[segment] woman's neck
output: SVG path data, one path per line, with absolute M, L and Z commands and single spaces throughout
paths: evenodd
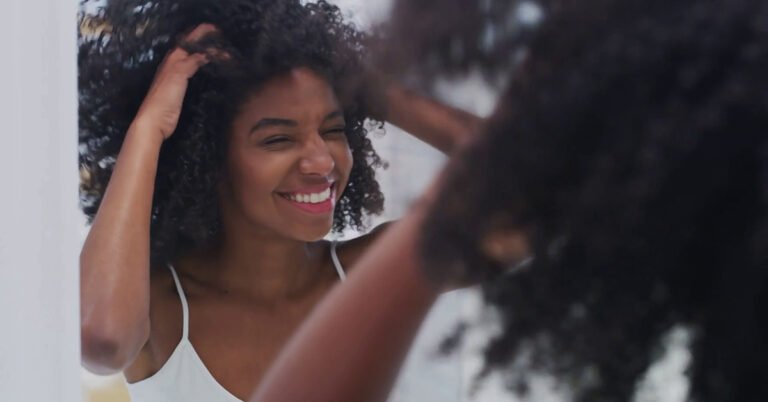
M 324 264 L 323 257 L 326 252 L 323 241 L 310 243 L 270 235 L 256 236 L 224 235 L 218 244 L 208 250 L 190 255 L 184 262 L 194 272 L 188 272 L 199 280 L 223 292 L 240 295 L 251 299 L 275 302 L 296 298 L 314 288 L 322 274 L 321 268 Z

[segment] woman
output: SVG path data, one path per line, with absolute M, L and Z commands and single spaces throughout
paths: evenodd
M 592 0 L 554 6 L 528 49 L 529 53 L 480 138 L 451 162 L 433 193 L 365 253 L 346 285 L 333 291 L 306 322 L 272 367 L 253 400 L 273 402 L 311 399 L 315 401 L 372 401 L 385 399 L 391 379 L 419 323 L 441 289 L 464 283 L 484 282 L 485 298 L 500 314 L 502 332 L 488 342 L 485 372 L 500 370 L 514 390 L 524 395 L 532 374 L 552 375 L 567 401 L 627 401 L 637 397 L 649 368 L 660 359 L 670 333 L 686 333 L 691 360 L 685 371 L 688 399 L 699 401 L 755 401 L 768 399 L 766 372 L 768 328 L 768 166 L 768 4 L 760 0 L 622 1 Z M 324 364 L 332 355 L 335 365 Z
M 83 363 L 98 374 L 124 371 L 134 401 L 243 400 L 250 394 L 284 341 L 380 231 L 337 246 L 321 239 L 332 229 L 361 228 L 366 214 L 380 212 L 383 200 L 373 173 L 380 162 L 366 137 L 365 117 L 386 118 L 447 152 L 476 122 L 476 118 L 417 97 L 393 85 L 375 92 L 376 83 L 363 80 L 363 35 L 342 20 L 338 9 L 323 2 L 302 4 L 297 1 L 108 1 L 96 16 L 84 16 L 82 23 L 102 31 L 80 40 L 80 112 L 81 158 L 84 168 L 83 206 L 93 223 L 81 253 L 81 315 Z

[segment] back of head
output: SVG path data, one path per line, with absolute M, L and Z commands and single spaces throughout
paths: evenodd
M 530 369 L 556 374 L 580 401 L 630 400 L 642 376 L 657 359 L 666 334 L 683 327 L 691 336 L 690 393 L 692 400 L 768 400 L 768 386 L 764 380 L 768 323 L 768 76 L 768 3 L 758 0 L 633 1 L 592 0 L 579 2 L 545 2 L 550 12 L 539 28 L 483 136 L 451 165 L 451 174 L 439 204 L 428 221 L 423 249 L 433 275 L 463 279 L 496 279 L 485 287 L 486 300 L 500 310 L 504 333 L 492 340 L 486 353 L 487 368 L 504 370 L 523 385 Z M 529 236 L 535 261 L 525 273 L 497 278 L 503 267 L 483 252 L 482 241 L 492 230 L 521 230 Z

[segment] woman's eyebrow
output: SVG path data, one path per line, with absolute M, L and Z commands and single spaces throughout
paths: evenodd
M 339 117 L 344 118 L 343 113 L 341 110 L 337 110 L 328 114 L 323 120 L 325 122 Z
M 252 127 L 249 133 L 252 133 L 261 129 L 269 127 L 298 127 L 298 122 L 294 120 L 289 119 L 277 118 L 262 118 Z M 323 120 L 325 122 L 339 117 L 343 118 L 343 113 L 340 109 L 327 114 Z
M 249 133 L 252 133 L 261 129 L 268 127 L 280 126 L 285 127 L 295 127 L 299 125 L 295 120 L 276 118 L 263 118 L 256 123 L 251 129 Z

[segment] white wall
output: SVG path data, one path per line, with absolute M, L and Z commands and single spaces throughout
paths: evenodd
M 77 248 L 79 221 L 77 206 L 76 63 L 76 0 L 5 0 L 0 25 L 0 206 L 0 358 L 0 401 L 52 401 L 75 402 L 80 400 L 78 315 Z

